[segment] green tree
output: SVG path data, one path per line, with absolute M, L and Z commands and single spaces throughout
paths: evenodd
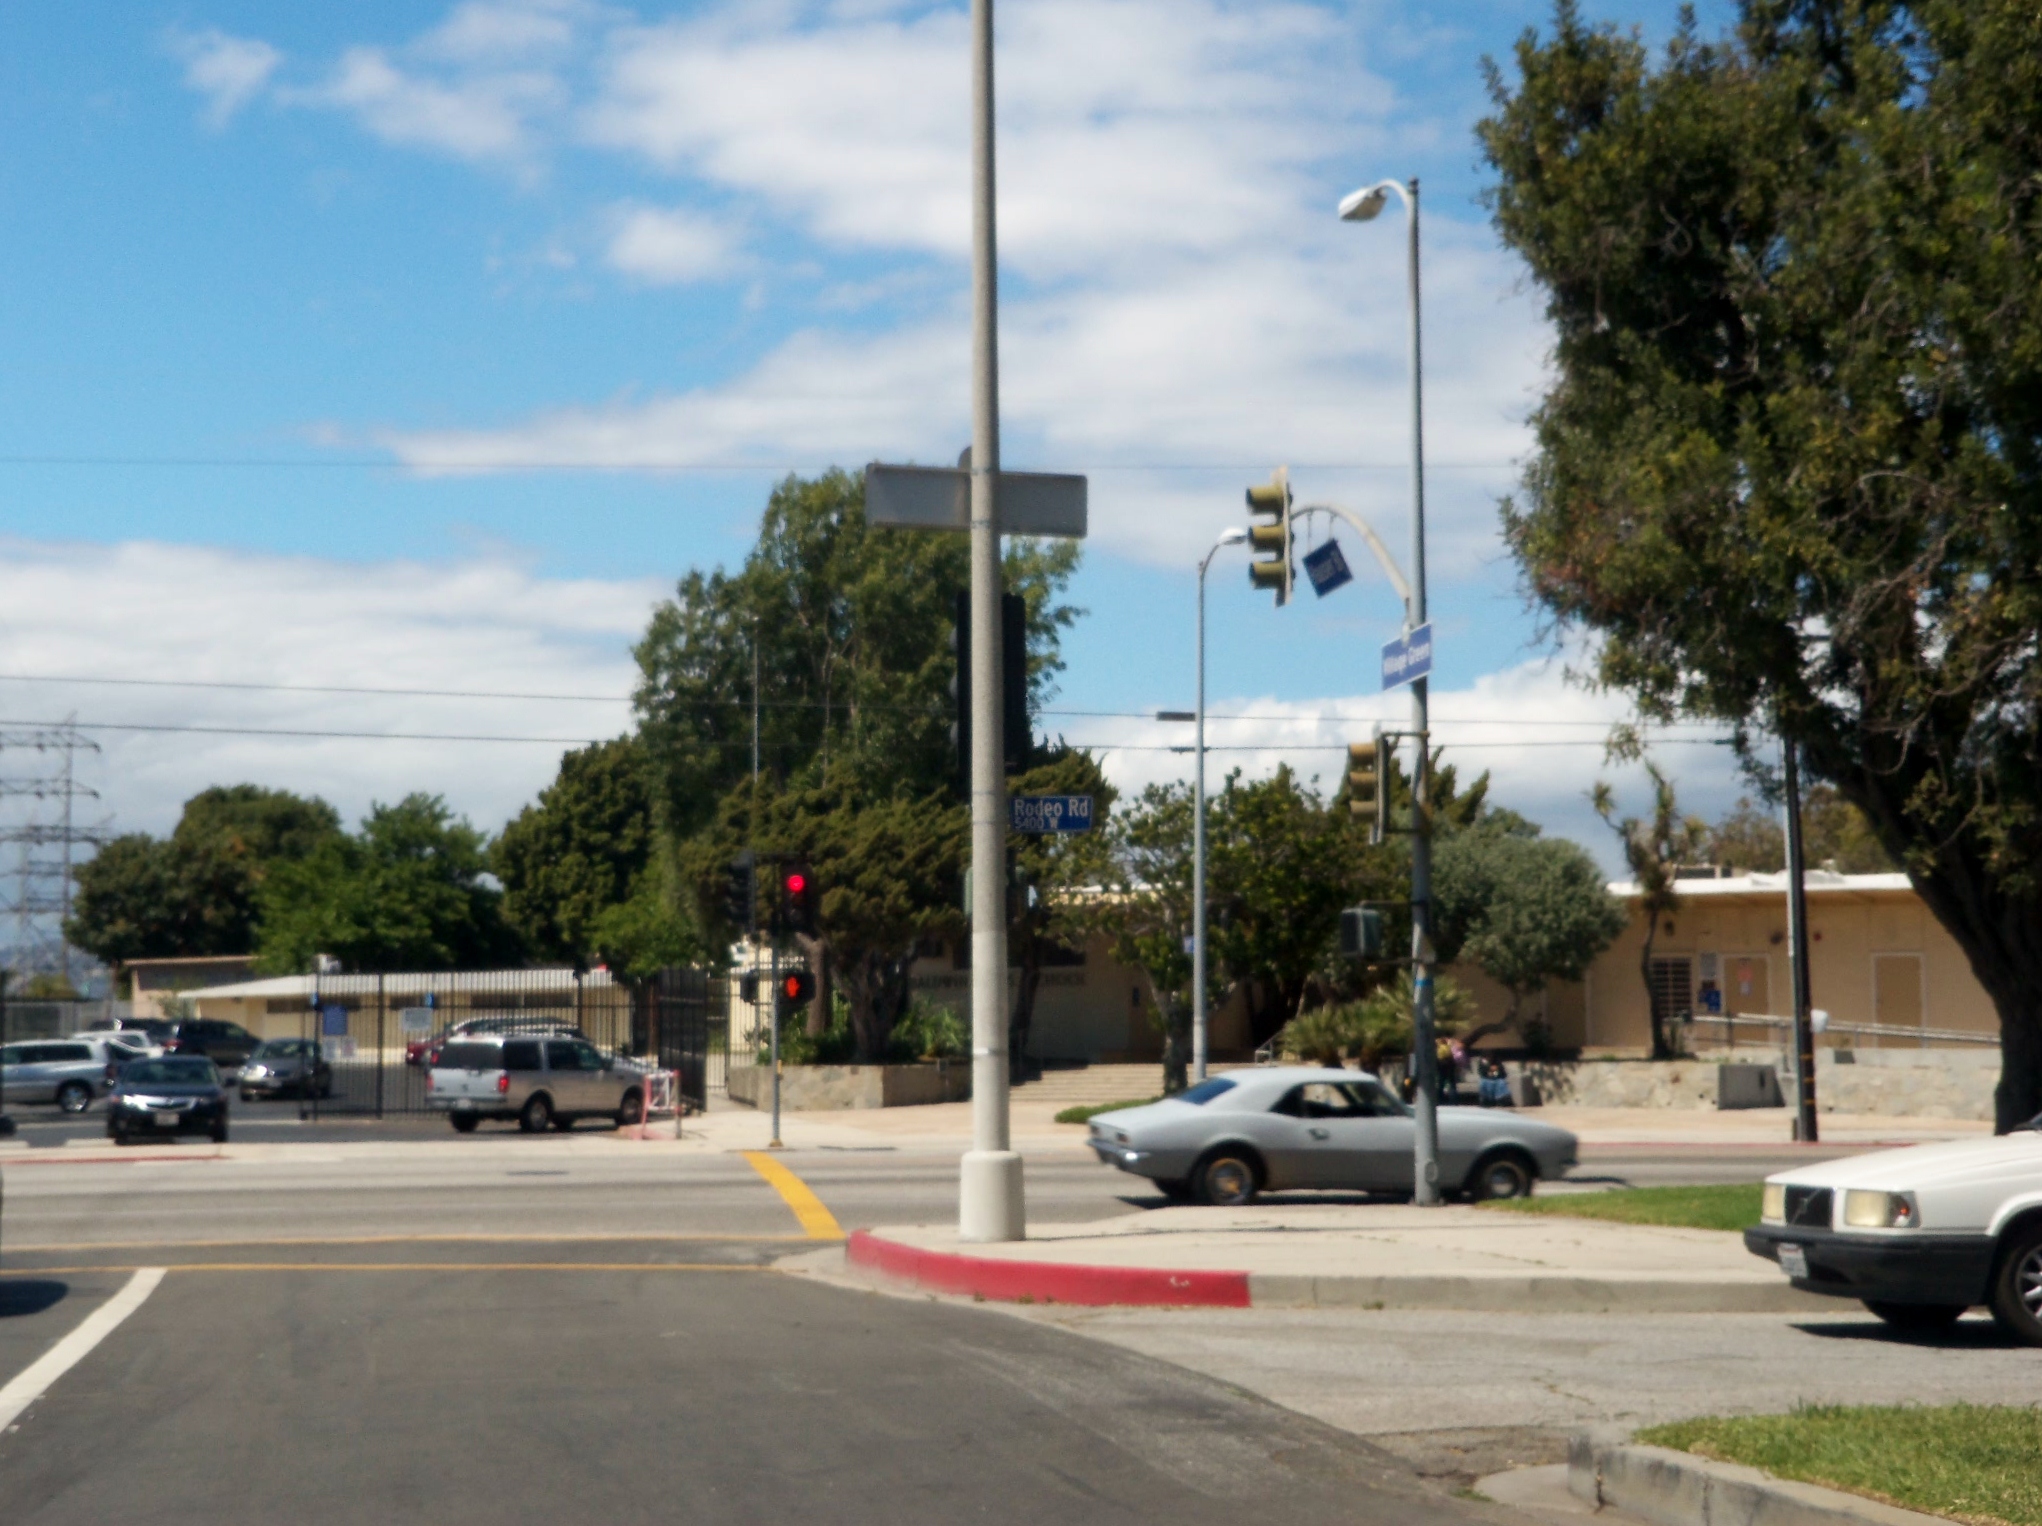
M 1555 336 L 1552 386 L 1535 416 L 1537 449 L 1503 526 L 1533 595 L 1562 624 L 1593 636 L 1598 675 L 1658 720 L 1680 714 L 1763 728 L 1800 746 L 1810 772 L 1855 805 L 1966 956 L 2000 1013 L 2003 1064 L 1995 1111 L 2004 1130 L 2042 1106 L 2042 704 L 2042 301 L 2042 131 L 2036 115 L 2042 12 L 2013 0 L 1743 0 L 1734 34 L 1709 43 L 1685 20 L 1656 68 L 1639 40 L 1559 6 L 1551 35 L 1518 43 L 1514 86 L 1492 69 L 1493 115 L 1481 125 L 1498 229 L 1544 293 Z
M 1090 795 L 1095 811 L 1090 832 L 1033 836 L 1009 834 L 1009 856 L 1017 871 L 1008 896 L 1008 961 L 1018 975 L 1009 1014 L 1009 1051 L 1012 1074 L 1023 1075 L 1035 1004 L 1045 965 L 1058 951 L 1082 946 L 1089 930 L 1084 891 L 1103 882 L 1109 869 L 1108 831 L 1117 794 L 1090 753 L 1067 748 L 1045 756 L 1033 769 L 1009 782 L 1012 794 Z
M 255 949 L 259 891 L 273 866 L 295 861 L 339 835 L 339 817 L 326 802 L 246 784 L 206 789 L 188 800 L 169 839 L 129 833 L 111 841 L 77 871 L 73 912 L 65 927 L 66 940 L 113 967 L 138 959 L 252 953 Z
M 1581 981 L 1593 960 L 1613 943 L 1628 923 L 1624 904 L 1608 892 L 1600 869 L 1584 850 L 1572 842 L 1539 837 L 1537 827 L 1509 829 L 1484 825 L 1443 836 L 1434 858 L 1434 898 L 1438 913 L 1435 945 L 1442 961 L 1472 963 L 1509 992 L 1510 1006 L 1499 1018 L 1465 1034 L 1468 1041 L 1513 1028 L 1538 1048 L 1551 1038 L 1543 1029 L 1528 1029 L 1522 1014 L 1524 1001 L 1556 980 Z
M 963 536 L 866 528 L 859 475 L 834 470 L 814 480 L 787 478 L 770 495 L 757 542 L 736 574 L 691 572 L 656 612 L 635 653 L 642 672 L 636 702 L 665 826 L 679 840 L 711 824 L 726 793 L 749 780 L 752 765 L 751 696 L 756 642 L 760 687 L 760 741 L 763 766 L 783 782 L 798 779 L 813 761 L 850 774 L 879 799 L 901 786 L 920 796 L 949 790 L 955 773 L 951 740 L 954 595 L 967 584 L 968 544 Z M 1027 601 L 1031 697 L 1039 704 L 1061 669 L 1057 638 L 1079 612 L 1057 600 L 1078 562 L 1074 541 L 1016 541 L 1006 550 L 1006 586 Z
M 1638 891 L 1637 912 L 1644 919 L 1645 932 L 1640 955 L 1640 972 L 1647 999 L 1653 1059 L 1673 1058 L 1675 1052 L 1665 1022 L 1673 1014 L 1663 1011 L 1652 978 L 1653 953 L 1664 922 L 1680 905 L 1675 872 L 1679 866 L 1697 864 L 1707 840 L 1707 826 L 1698 818 L 1680 814 L 1673 785 L 1653 762 L 1645 765 L 1653 790 L 1653 809 L 1650 818 L 1618 817 L 1614 792 L 1606 781 L 1598 781 L 1590 794 L 1594 809 L 1619 837 L 1627 865 Z
M 347 967 L 365 970 L 430 970 L 493 967 L 519 957 L 518 940 L 501 916 L 501 893 L 485 882 L 488 863 L 486 836 L 451 813 L 441 797 L 414 794 L 393 805 L 374 805 L 356 834 L 326 840 L 303 860 L 274 866 L 261 889 L 259 964 L 272 974 L 309 971 L 317 954 L 334 955 Z
M 657 895 L 658 879 L 649 874 L 656 850 L 651 777 L 644 751 L 635 739 L 624 738 L 568 752 L 562 758 L 555 781 L 506 826 L 492 848 L 492 863 L 504 889 L 503 914 L 535 955 L 586 968 L 598 961 L 604 917 L 646 891 Z M 612 927 L 641 923 L 648 908 L 643 905 Z
M 1817 784 L 1804 793 L 1802 807 L 1804 858 L 1811 865 L 1849 873 L 1894 872 L 1898 866 L 1877 839 L 1864 815 L 1829 785 Z M 1785 833 L 1775 813 L 1763 810 L 1748 798 L 1740 798 L 1736 806 L 1709 829 L 1707 854 L 1711 862 L 1770 874 L 1785 869 Z
M 1091 898 L 1080 913 L 1088 925 L 1110 936 L 1115 960 L 1143 972 L 1149 986 L 1151 1015 L 1164 1036 L 1162 1090 L 1170 1095 L 1187 1086 L 1190 1045 L 1192 960 L 1186 945 L 1192 931 L 1192 791 L 1185 783 L 1148 785 L 1137 798 L 1114 816 L 1107 838 L 1110 865 L 1100 895 Z M 1223 987 L 1210 982 L 1207 1000 L 1212 1001 Z
M 765 858 L 780 855 L 805 861 L 816 883 L 817 936 L 806 945 L 812 968 L 827 969 L 830 982 L 846 999 L 858 1059 L 869 1064 L 885 1060 L 894 1028 L 908 1010 L 911 967 L 922 944 L 963 935 L 959 892 L 967 842 L 965 811 L 941 796 L 915 796 L 902 789 L 876 799 L 848 766 L 832 766 L 827 772 L 782 790 L 766 782 L 755 800 L 749 787 L 727 793 L 714 825 L 684 846 L 680 861 L 705 925 L 732 934 L 721 922 L 719 900 L 726 866 L 750 841 Z

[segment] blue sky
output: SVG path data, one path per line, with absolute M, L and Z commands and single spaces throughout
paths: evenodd
M 0 674 L 607 694 L 629 688 L 628 641 L 679 572 L 741 557 L 776 474 L 868 459 L 949 459 L 967 433 L 964 10 L 883 0 L 666 6 L 523 0 L 333 7 L 78 0 L 0 10 L 0 484 Z M 1425 184 L 1429 496 L 1442 732 L 1528 811 L 1589 840 L 1582 800 L 1614 702 L 1568 689 L 1538 653 L 1494 524 L 1543 374 L 1539 312 L 1486 226 L 1472 125 L 1485 106 L 1479 63 L 1549 17 L 1543 4 L 1225 4 L 1215 0 L 1003 0 L 999 10 L 1005 439 L 1008 464 L 1089 472 L 1094 513 L 1063 706 L 1138 712 L 1190 702 L 1191 570 L 1250 482 L 1288 461 L 1302 496 L 1365 511 L 1401 555 L 1408 540 L 1401 229 L 1338 225 L 1332 205 L 1363 180 L 1417 174 Z M 1330 776 L 1341 716 L 1402 712 L 1375 692 L 1374 655 L 1396 612 L 1348 536 L 1357 585 L 1277 613 L 1224 552 L 1211 583 L 1212 708 L 1289 718 L 1215 734 L 1252 773 L 1284 756 Z M 161 829 L 190 790 L 235 776 L 323 792 L 351 812 L 413 786 L 436 789 L 492 828 L 550 774 L 556 748 L 105 732 L 96 781 L 117 824 Z M 600 735 L 625 723 L 620 704 L 317 696 L 41 682 L 0 684 L 0 717 L 477 734 Z M 1717 748 L 1668 750 L 1705 811 L 1735 793 Z M 1152 748 L 1175 737 L 1149 723 L 1069 716 L 1054 723 L 1073 738 Z M 1110 760 L 1127 783 L 1179 770 L 1168 752 L 1125 750 Z M 1635 3 L 1599 12 L 1663 38 L 1675 7 Z

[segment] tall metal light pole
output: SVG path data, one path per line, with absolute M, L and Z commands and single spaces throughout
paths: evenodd
M 1005 885 L 1006 810 L 1002 717 L 1002 581 L 996 493 L 1000 463 L 998 400 L 992 0 L 972 0 L 972 441 L 970 465 L 971 881 L 973 1147 L 961 1159 L 959 1233 L 966 1242 L 1019 1240 L 1025 1233 L 1022 1160 L 1009 1146 Z
M 1414 1202 L 1429 1206 L 1440 1204 L 1434 1023 L 1433 955 L 1430 937 L 1430 857 L 1428 679 L 1420 677 L 1412 681 L 1412 728 L 1418 741 L 1412 772 L 1412 876 L 1413 1054 L 1415 1078 Z M 1392 192 L 1402 201 L 1407 212 L 1408 258 L 1409 358 L 1411 389 L 1411 454 L 1413 509 L 1409 622 L 1413 630 L 1427 621 L 1426 600 L 1419 249 L 1419 181 L 1414 177 L 1405 185 L 1389 179 L 1349 194 L 1338 206 L 1342 220 L 1366 222 L 1378 215 Z
M 1207 571 L 1220 548 L 1248 542 L 1248 531 L 1237 527 L 1224 530 L 1199 564 L 1197 594 L 1195 784 L 1193 919 L 1193 1004 L 1191 1080 L 1195 1083 L 1208 1078 L 1207 946 L 1205 746 L 1205 596 Z
M 1796 743 L 1784 741 L 1785 830 L 1787 857 L 1789 943 L 1796 1099 L 1795 1140 L 1814 1143 L 1817 1139 L 1815 1061 L 1811 1003 L 1810 949 L 1805 892 L 1805 865 Z

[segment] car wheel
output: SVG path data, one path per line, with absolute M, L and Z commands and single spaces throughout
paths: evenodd
M 215 1144 L 225 1144 L 229 1139 L 228 1123 L 223 1119 L 210 1129 L 210 1137 Z
M 1882 1321 L 1898 1330 L 1909 1331 L 1934 1331 L 1946 1329 L 1957 1321 L 1966 1311 L 1967 1306 L 1962 1305 L 1894 1303 L 1876 1300 L 1863 1300 L 1865 1307 Z
M 553 1109 L 549 1098 L 542 1093 L 533 1095 L 524 1106 L 519 1115 L 520 1128 L 527 1133 L 539 1133 L 545 1131 L 553 1121 Z
M 449 1119 L 453 1128 L 457 1133 L 468 1134 L 475 1132 L 479 1123 L 479 1117 L 474 1114 L 452 1113 Z
M 637 1089 L 626 1092 L 620 1104 L 616 1117 L 617 1127 L 622 1128 L 635 1126 L 642 1122 L 644 1114 L 642 1094 Z
M 1257 1166 L 1250 1152 L 1223 1146 L 1203 1158 L 1193 1176 L 1194 1190 L 1199 1201 L 1211 1206 L 1245 1206 L 1253 1200 L 1259 1185 Z
M 82 1082 L 73 1081 L 64 1083 L 59 1089 L 55 1100 L 62 1111 L 69 1114 L 77 1114 L 86 1111 L 91 1101 L 91 1089 Z
M 1995 1319 L 2005 1330 L 2027 1344 L 2042 1345 L 2042 1222 L 2031 1221 L 2012 1232 L 1992 1282 L 1990 1306 Z
M 1469 1196 L 1477 1201 L 1506 1200 L 1529 1197 L 1533 1190 L 1535 1174 L 1528 1162 L 1520 1155 L 1512 1152 L 1490 1156 L 1479 1162 L 1469 1178 L 1467 1189 Z

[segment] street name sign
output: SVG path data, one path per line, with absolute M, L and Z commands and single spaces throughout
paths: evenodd
M 868 526 L 966 532 L 969 528 L 970 472 L 967 468 L 896 466 L 870 463 L 865 470 L 865 509 Z M 1080 474 L 999 472 L 996 496 L 1000 534 L 1085 538 L 1088 520 L 1087 478 Z
M 1386 691 L 1400 685 L 1429 675 L 1432 664 L 1432 631 L 1428 621 L 1382 647 L 1382 688 Z
M 1337 541 L 1329 540 L 1305 556 L 1304 565 L 1317 596 L 1322 598 L 1352 580 L 1353 575 Z
M 1010 830 L 1027 835 L 1043 835 L 1089 831 L 1093 823 L 1093 798 L 1088 795 L 1061 795 L 1027 796 L 1010 796 Z

